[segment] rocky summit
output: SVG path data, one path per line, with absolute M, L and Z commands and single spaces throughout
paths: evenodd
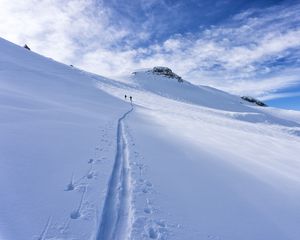
M 155 67 L 151 70 L 150 70 L 153 74 L 162 75 L 170 78 L 174 78 L 178 80 L 178 82 L 183 82 L 182 77 L 181 77 L 173 72 L 170 68 L 166 67 L 157 66 Z

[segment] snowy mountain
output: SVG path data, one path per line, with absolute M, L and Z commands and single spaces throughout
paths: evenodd
M 258 107 L 236 96 L 205 86 L 196 86 L 187 81 L 154 73 L 148 70 L 137 71 L 121 82 L 102 77 L 54 61 L 0 39 L 0 107 L 1 111 L 0 126 L 1 135 L 0 140 L 0 239 L 10 240 L 37 239 L 41 240 L 82 239 L 96 240 L 127 239 L 158 239 L 263 240 L 270 239 L 275 240 L 300 239 L 300 203 L 300 112 Z M 134 98 L 130 104 L 129 96 Z

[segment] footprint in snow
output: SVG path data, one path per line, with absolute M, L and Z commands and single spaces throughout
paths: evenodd
M 147 214 L 151 214 L 152 212 L 151 208 L 150 207 L 146 207 L 145 209 L 144 207 L 144 212 Z
M 72 220 L 73 219 L 77 219 L 81 216 L 79 211 L 78 210 L 74 210 L 76 211 L 71 212 L 70 216 Z
M 66 191 L 73 191 L 75 187 L 73 183 L 71 181 L 67 186 L 65 190 Z
M 166 239 L 167 237 L 167 230 L 166 225 L 164 221 L 165 220 L 156 220 L 154 225 L 151 226 L 148 230 L 148 234 L 150 239 Z
M 144 193 L 148 193 L 148 191 L 145 187 L 142 191 Z
M 82 207 L 86 191 L 86 189 L 85 187 L 81 197 L 79 204 L 79 205 L 76 210 L 72 211 L 70 215 L 70 218 L 73 219 L 77 219 L 81 217 L 81 212 L 80 214 Z
M 74 178 L 74 174 L 72 173 L 71 179 L 66 188 L 65 191 L 71 191 L 75 189 Z
M 88 179 L 91 179 L 95 177 L 96 175 L 95 171 L 93 169 L 93 165 L 91 165 L 91 166 L 87 173 L 85 177 Z
M 150 201 L 149 199 L 146 199 L 146 207 L 144 208 L 144 212 L 147 214 L 151 214 L 152 212 Z
M 166 226 L 166 224 L 164 220 L 156 220 L 155 223 L 161 228 L 165 228 Z
M 152 186 L 153 186 L 151 182 L 147 181 L 145 184 L 145 185 L 142 190 L 143 193 L 147 193 L 151 191 L 152 190 Z
M 90 172 L 86 175 L 86 176 L 87 179 L 91 179 L 95 177 L 96 175 L 96 173 L 92 171 Z
M 157 231 L 153 228 L 151 228 L 153 227 L 149 228 L 148 232 L 149 236 L 149 238 L 153 239 L 157 239 L 158 235 Z
M 152 187 L 152 183 L 148 181 L 146 184 L 148 187 Z

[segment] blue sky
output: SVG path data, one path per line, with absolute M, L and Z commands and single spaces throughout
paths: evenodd
M 74 65 L 105 76 L 120 79 L 136 69 L 151 67 L 156 65 L 169 66 L 177 73 L 195 84 L 209 85 L 239 95 L 250 95 L 265 101 L 271 105 L 291 109 L 300 109 L 300 1 L 287 0 L 283 1 L 275 0 L 172 0 L 68 0 L 26 0 L 22 1 L 0 0 L 0 36 L 21 45 L 26 43 L 35 51 L 65 63 Z
M 207 0 L 203 1 L 193 0 L 188 1 L 184 0 L 152 1 L 144 1 L 136 0 L 128 1 L 105 0 L 104 5 L 112 10 L 117 17 L 118 15 L 118 21 L 122 24 L 127 23 L 138 29 L 141 23 L 148 23 L 149 19 L 156 19 L 151 24 L 151 34 L 153 34 L 152 40 L 162 41 L 168 39 L 170 35 L 192 33 L 200 31 L 204 28 L 213 25 L 218 25 L 223 24 L 229 20 L 234 15 L 252 8 L 259 8 L 271 6 L 284 2 L 280 0 L 250 0 L 239 0 L 241 1 L 233 0 Z

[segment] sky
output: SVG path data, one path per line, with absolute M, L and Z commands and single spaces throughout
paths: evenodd
M 293 0 L 159 0 L 27 0 L 20 1 L 12 0 L 0 0 L 0 37 L 20 45 L 28 44 L 33 51 L 67 64 L 71 64 L 88 71 L 112 78 L 121 79 L 137 69 L 164 66 L 170 67 L 173 71 L 192 83 L 212 86 L 239 95 L 250 95 L 266 102 L 270 105 L 283 108 L 300 110 L 300 2 Z

